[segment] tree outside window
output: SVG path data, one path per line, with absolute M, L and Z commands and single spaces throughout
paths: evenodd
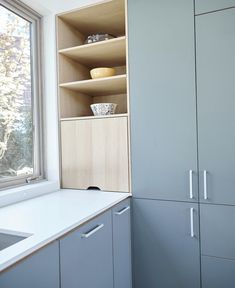
M 0 6 L 0 179 L 25 175 L 32 175 L 34 164 L 33 117 L 32 98 L 31 47 L 31 23 L 2 6 Z

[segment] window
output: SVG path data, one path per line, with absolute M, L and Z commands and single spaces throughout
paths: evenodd
M 43 178 L 42 159 L 42 135 L 41 130 L 42 126 L 41 107 L 41 88 L 40 65 L 40 16 L 29 8 L 18 1 L 6 0 L 0 0 L 0 188 L 25 183 L 28 178 L 35 177 Z

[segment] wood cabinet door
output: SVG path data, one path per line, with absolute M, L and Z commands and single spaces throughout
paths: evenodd
M 198 201 L 196 116 L 195 75 L 194 34 L 194 19 L 193 0 L 168 0 L 152 1 L 147 6 L 146 1 L 128 0 L 129 31 L 129 48 L 131 119 L 132 187 L 134 197 L 141 198 L 169 200 L 190 201 Z
M 206 203 L 224 204 L 235 205 L 235 194 L 234 190 L 235 184 L 235 155 L 234 151 L 235 143 L 235 83 L 234 79 L 235 71 L 235 8 L 230 9 L 196 17 L 197 45 L 197 82 L 198 116 L 198 140 L 199 162 L 199 180 L 200 201 Z
M 155 287 L 164 288 L 200 288 L 200 260 L 199 237 L 199 225 L 198 204 L 192 203 L 137 199 L 133 199 L 133 250 L 134 288 L 151 288 Z
M 112 211 L 113 223 L 113 247 L 114 279 L 114 288 L 131 288 L 132 286 L 131 253 L 131 229 L 130 216 L 131 212 L 130 207 L 130 200 L 128 199 L 113 207 Z
M 128 142 L 127 121 L 127 117 L 118 117 L 116 118 L 91 119 L 76 121 L 65 121 L 61 123 L 62 155 L 62 184 L 63 188 L 69 188 L 86 189 L 90 187 L 97 187 L 102 190 L 109 191 L 129 192 Z
M 199 14 L 214 11 L 222 9 L 224 9 L 235 6 L 235 0 L 195 0 L 195 10 L 196 14 Z
M 61 288 L 113 288 L 113 266 L 112 243 L 112 221 L 111 210 L 97 217 L 60 240 L 60 254 L 61 276 Z

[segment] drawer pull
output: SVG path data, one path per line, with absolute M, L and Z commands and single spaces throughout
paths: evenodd
M 123 214 L 130 209 L 130 206 L 128 206 L 124 208 L 117 212 L 114 212 L 116 213 L 114 214 L 119 216 Z
M 90 231 L 86 233 L 83 233 L 81 236 L 81 238 L 88 238 L 97 232 L 104 227 L 104 224 L 102 224 L 95 227 L 95 228 Z

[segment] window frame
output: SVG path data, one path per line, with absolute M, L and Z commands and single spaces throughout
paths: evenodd
M 33 162 L 34 173 L 31 175 L 18 176 L 0 179 L 0 190 L 17 186 L 27 185 L 27 179 L 39 180 L 44 180 L 45 178 L 44 162 L 43 123 L 43 115 L 42 111 L 43 103 L 43 97 L 42 93 L 43 89 L 42 74 L 42 44 L 41 29 L 42 31 L 41 22 L 42 16 L 32 9 L 20 1 L 16 0 L 0 0 L 0 5 L 18 15 L 31 23 L 31 66 L 32 88 L 32 104 L 33 126 L 33 145 L 34 149 Z M 30 183 L 34 182 L 29 181 Z

